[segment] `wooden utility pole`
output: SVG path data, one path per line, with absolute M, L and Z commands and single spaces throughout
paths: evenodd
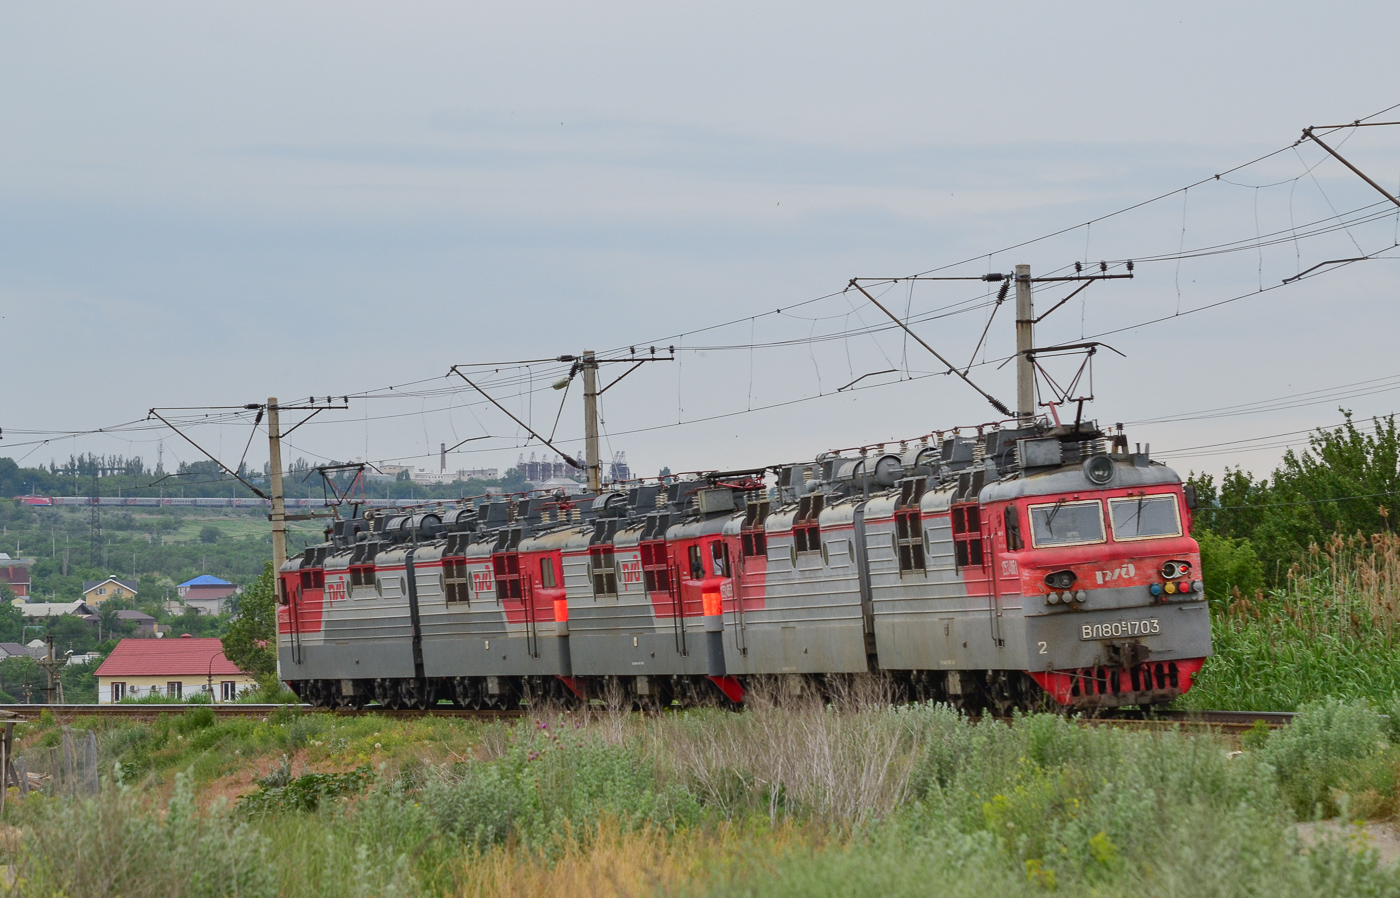
M 1016 335 L 1017 415 L 1023 427 L 1034 422 L 1036 404 L 1034 363 L 1029 353 L 1033 348 L 1034 309 L 1033 305 L 1031 273 L 1029 265 L 1022 264 L 1015 267 L 1016 308 Z
M 282 476 L 282 464 L 280 444 L 279 407 L 277 397 L 269 397 L 267 403 L 269 446 L 270 457 L 269 462 L 271 516 L 273 536 L 274 578 L 279 577 L 281 568 L 287 559 L 286 550 L 286 524 Z
M 601 474 L 599 453 L 597 401 L 598 392 L 597 383 L 598 364 L 593 350 L 585 350 L 582 355 L 582 373 L 584 381 L 584 400 L 587 480 L 589 492 L 597 495 L 601 490 Z

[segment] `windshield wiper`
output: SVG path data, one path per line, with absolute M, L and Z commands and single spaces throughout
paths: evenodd
M 1141 518 L 1143 507 L 1145 500 L 1145 495 L 1140 495 L 1137 504 L 1137 508 L 1134 516 L 1124 523 L 1125 530 L 1129 523 L 1136 523 L 1136 528 L 1133 535 L 1137 536 L 1141 536 Z
M 1061 507 L 1065 504 L 1066 500 L 1062 496 L 1056 503 L 1046 520 L 1046 526 L 1053 537 L 1053 521 Z

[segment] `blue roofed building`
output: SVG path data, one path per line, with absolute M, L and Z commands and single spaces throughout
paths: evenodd
M 239 591 L 233 583 L 211 575 L 202 575 L 177 585 L 177 595 L 185 606 L 195 608 L 201 612 L 216 615 L 222 613 L 226 601 Z

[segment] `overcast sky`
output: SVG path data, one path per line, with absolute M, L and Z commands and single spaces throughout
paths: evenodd
M 1240 240 L 1246 251 L 1137 264 L 1135 279 L 1092 285 L 1041 324 L 1041 346 L 1116 330 L 1095 360 L 1093 417 L 1132 423 L 1129 435 L 1185 472 L 1238 464 L 1265 473 L 1306 429 L 1400 407 L 1398 262 L 1367 261 L 1205 311 L 1174 316 L 1271 286 L 1319 262 L 1381 253 L 1396 243 L 1398 220 L 1375 191 L 1308 144 L 1118 217 L 1078 225 L 1289 146 L 1305 125 L 1344 123 L 1400 102 L 1393 52 L 1369 36 L 1395 13 L 1390 4 L 703 4 L 9 4 L 0 9 L 0 454 L 36 463 L 89 451 L 154 457 L 163 435 L 167 466 L 199 456 L 167 431 L 65 437 L 60 434 L 143 419 L 148 409 L 367 393 L 292 435 L 290 457 L 399 461 L 436 468 L 438 446 L 489 434 L 451 454 L 449 468 L 513 465 L 525 435 L 446 371 L 454 364 L 546 358 L 573 352 L 676 345 L 680 360 L 645 366 L 604 396 L 605 454 L 623 450 L 638 473 L 758 465 L 993 420 L 997 413 L 958 381 L 896 330 L 853 334 L 882 320 L 863 297 L 841 291 L 850 278 L 905 275 L 971 259 L 953 275 L 1152 258 Z M 976 281 L 872 287 L 944 355 L 967 364 L 987 323 L 994 288 Z M 564 394 L 548 389 L 560 365 L 482 370 L 501 402 L 547 431 Z M 1399 127 L 1337 133 L 1345 154 L 1393 192 L 1400 187 Z M 1011 404 L 1013 320 L 1009 306 L 996 315 L 969 377 Z M 235 423 L 192 431 L 216 453 L 237 460 L 250 430 Z M 578 387 L 569 389 L 557 435 L 573 451 L 582 434 Z M 1261 413 L 1202 416 L 1215 408 L 1270 401 Z M 1041 312 L 1070 291 L 1046 285 L 1035 298 Z M 1008 252 L 997 251 L 1068 227 L 1067 233 Z M 1282 232 L 1289 238 L 1255 249 L 1257 237 Z M 1326 228 L 1333 215 L 1367 222 Z

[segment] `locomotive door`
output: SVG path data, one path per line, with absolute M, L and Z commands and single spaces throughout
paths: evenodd
M 512 623 L 512 602 L 519 602 L 520 620 L 525 626 L 528 653 L 533 657 L 538 657 L 538 642 L 535 624 L 534 597 L 530 575 L 521 573 L 519 552 L 509 551 L 493 554 L 492 560 L 498 600 L 505 614 L 507 624 Z
M 667 586 L 672 616 L 673 632 L 677 653 L 683 656 L 688 655 L 685 634 L 685 625 L 680 582 L 680 569 L 678 564 L 671 562 Z
M 951 517 L 956 563 L 962 578 L 964 587 L 970 597 L 985 596 L 988 600 L 991 636 L 995 645 L 1001 644 L 999 587 L 993 574 L 991 523 L 984 525 L 980 507 L 976 501 L 952 504 Z
M 996 555 L 995 523 L 989 525 L 987 533 L 984 537 L 985 548 L 983 553 L 984 565 L 984 572 L 987 578 L 989 594 L 989 609 L 991 620 L 991 636 L 996 647 L 1001 647 L 1004 643 L 1001 631 L 1001 625 L 1003 613 L 1001 598 L 1001 588 L 997 574 L 998 562 Z
M 539 652 L 537 626 L 538 615 L 536 607 L 536 597 L 533 577 L 523 574 L 520 579 L 522 588 L 522 599 L 526 629 L 527 653 L 534 658 L 539 658 Z
M 294 589 L 288 605 L 289 639 L 291 657 L 294 663 L 300 665 L 302 661 L 302 646 L 300 628 L 300 615 L 302 596 L 302 588 L 299 583 Z
M 868 651 L 873 651 L 874 619 L 873 593 L 868 562 L 867 547 L 867 539 L 864 516 L 865 508 L 863 502 L 855 511 L 853 517 L 853 545 L 858 579 L 864 631 L 867 636 Z
M 729 564 L 729 579 L 725 585 L 731 595 L 721 597 L 730 599 L 734 624 L 735 644 L 741 654 L 747 655 L 743 581 L 744 573 L 742 569 L 744 557 L 742 551 L 739 555 L 740 564 Z M 728 544 L 726 543 L 726 553 L 728 553 Z M 731 557 L 726 554 L 726 561 Z

